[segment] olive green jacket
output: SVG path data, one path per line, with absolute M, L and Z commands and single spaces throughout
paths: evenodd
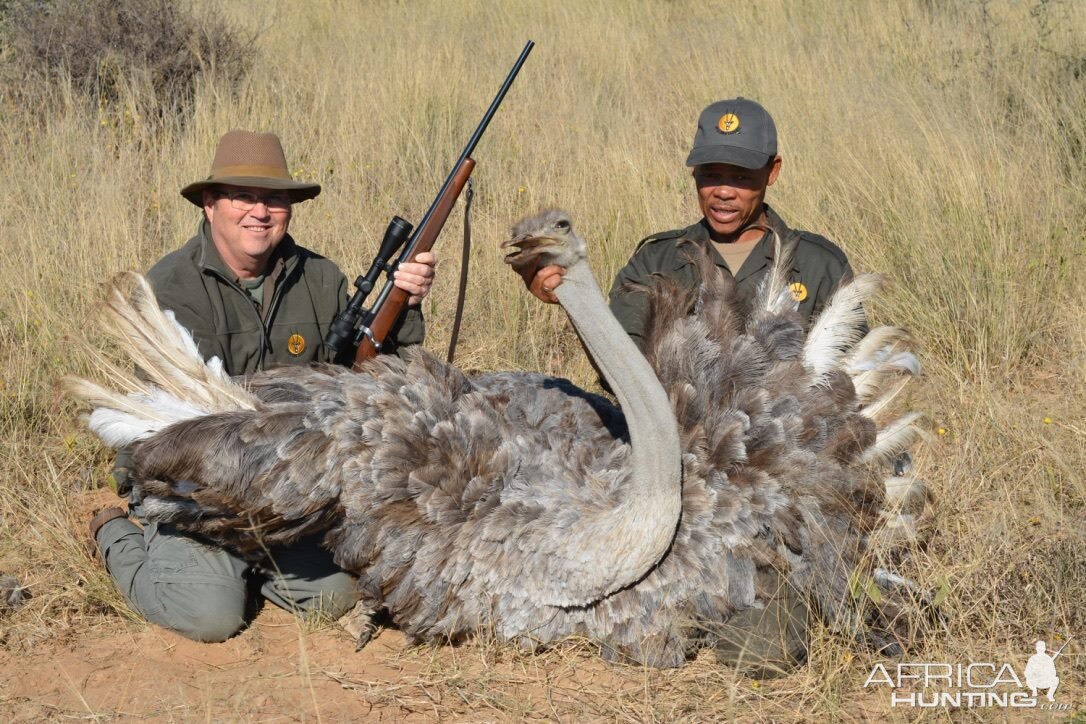
M 685 288 L 695 289 L 700 281 L 691 246 L 702 249 L 723 273 L 731 273 L 723 259 L 712 244 L 706 219 L 688 227 L 652 235 L 641 241 L 627 265 L 617 274 L 610 293 L 610 306 L 616 317 L 640 348 L 644 350 L 647 301 L 643 294 L 627 288 L 627 284 L 651 285 L 655 275 L 661 275 L 677 282 Z M 780 235 L 782 243 L 795 245 L 790 276 L 794 296 L 799 302 L 799 311 L 808 321 L 821 310 L 842 279 L 851 277 L 852 271 L 844 251 L 825 238 L 809 232 L 790 229 L 776 212 L 766 205 L 769 226 Z M 767 233 L 754 249 L 735 275 L 739 298 L 745 304 L 749 304 L 762 280 L 767 274 L 773 259 L 773 237 Z
M 226 266 L 211 241 L 206 220 L 201 222 L 198 233 L 179 249 L 165 256 L 149 270 L 147 276 L 161 308 L 172 311 L 180 324 L 191 332 L 204 360 L 214 356 L 222 361 L 226 372 L 233 376 L 248 374 L 274 365 L 319 362 L 352 363 L 355 350 L 346 350 L 333 360 L 322 342 L 334 318 L 347 303 L 347 280 L 334 263 L 299 245 L 288 235 L 278 245 L 263 287 L 264 305 L 257 305 Z M 382 349 L 387 353 L 405 345 L 422 343 L 425 323 L 419 309 L 407 309 Z M 118 450 L 113 475 L 119 495 L 130 491 L 131 448 Z
M 349 363 L 353 358 L 353 349 L 333 361 L 322 342 L 335 316 L 345 307 L 348 296 L 346 278 L 334 263 L 297 244 L 288 234 L 279 244 L 264 282 L 264 305 L 257 305 L 225 265 L 210 238 L 206 220 L 186 245 L 162 258 L 146 274 L 161 308 L 172 310 L 180 324 L 191 331 L 203 358 L 219 357 L 229 375 L 248 374 L 274 365 L 319 362 Z M 385 351 L 422 341 L 425 328 L 420 310 L 409 308 L 391 336 L 393 343 L 385 345 Z

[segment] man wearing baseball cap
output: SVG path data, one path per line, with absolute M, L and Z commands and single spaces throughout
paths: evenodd
M 203 212 L 196 233 L 184 246 L 161 259 L 146 275 L 162 308 L 174 311 L 177 321 L 191 332 L 204 358 L 218 357 L 229 375 L 245 375 L 275 365 L 317 362 L 352 363 L 354 350 L 334 359 L 322 343 L 331 323 L 348 301 L 347 279 L 334 263 L 297 244 L 288 232 L 294 205 L 318 196 L 321 185 L 292 179 L 279 138 L 275 134 L 232 130 L 220 139 L 209 176 L 184 187 L 180 194 Z M 254 592 L 283 608 L 337 618 L 349 611 L 359 598 L 355 578 L 337 567 L 315 536 L 272 551 L 254 563 L 160 523 L 134 524 L 120 507 L 103 510 L 90 521 L 90 533 L 112 578 L 128 601 L 150 621 L 198 641 L 223 641 L 244 627 L 254 609 Z M 382 351 L 423 341 L 424 325 L 418 305 L 432 287 L 435 257 L 423 252 L 414 262 L 399 265 L 394 283 L 410 295 L 407 310 Z M 120 452 L 114 474 L 120 495 L 130 495 L 130 511 L 138 520 L 141 506 L 127 481 L 130 457 Z
M 638 344 L 643 345 L 645 296 L 623 290 L 625 283 L 650 284 L 652 274 L 663 274 L 692 289 L 699 283 L 696 268 L 681 247 L 690 242 L 704 250 L 720 271 L 734 276 L 740 300 L 749 301 L 773 264 L 773 241 L 766 227 L 776 230 L 785 245 L 793 245 L 793 261 L 790 275 L 791 289 L 801 314 L 809 321 L 825 304 L 842 279 L 852 274 L 846 255 L 841 249 L 821 235 L 793 229 L 765 202 L 767 190 L 777 181 L 782 165 L 774 120 L 761 105 L 749 99 L 739 98 L 714 102 L 701 113 L 686 165 L 691 168 L 702 219 L 682 229 L 654 234 L 641 241 L 627 265 L 618 273 L 611 290 L 611 306 L 616 316 Z
M 765 227 L 775 229 L 784 244 L 794 245 L 790 284 L 800 312 L 808 321 L 823 307 L 841 280 L 852 273 L 845 253 L 826 238 L 810 232 L 791 229 L 765 201 L 767 190 L 777 179 L 783 165 L 778 150 L 776 125 L 767 111 L 757 102 L 742 97 L 713 103 L 701 113 L 686 165 L 691 168 L 702 218 L 688 227 L 654 234 L 641 241 L 626 266 L 617 275 L 610 294 L 612 311 L 640 348 L 644 343 L 646 303 L 644 295 L 624 289 L 625 284 L 652 284 L 653 275 L 661 274 L 693 290 L 699 282 L 696 266 L 689 258 L 689 243 L 704 250 L 717 268 L 735 278 L 740 299 L 748 302 L 771 267 L 774 242 Z M 531 292 L 545 301 L 556 302 L 553 290 L 561 280 L 561 269 L 546 266 L 528 281 Z
M 702 219 L 684 228 L 655 234 L 643 239 L 612 285 L 610 303 L 613 313 L 640 348 L 644 349 L 647 303 L 645 295 L 628 289 L 627 285 L 651 285 L 659 274 L 694 290 L 700 282 L 698 269 L 690 254 L 690 245 L 702 249 L 721 272 L 733 276 L 740 301 L 749 303 L 772 266 L 774 250 L 771 228 L 779 234 L 783 244 L 792 246 L 791 292 L 807 322 L 822 308 L 842 280 L 853 274 L 845 253 L 832 242 L 814 233 L 791 229 L 765 201 L 767 190 L 778 178 L 783 163 L 778 152 L 776 125 L 762 105 L 742 97 L 714 102 L 701 113 L 686 165 L 691 168 Z M 717 659 L 755 677 L 764 677 L 786 672 L 806 659 L 807 607 L 799 595 L 777 570 L 767 567 L 757 572 L 757 586 L 771 594 L 764 608 L 740 611 L 717 631 Z M 553 289 L 561 283 L 563 270 L 551 265 L 525 280 L 534 295 L 545 301 L 556 302 Z

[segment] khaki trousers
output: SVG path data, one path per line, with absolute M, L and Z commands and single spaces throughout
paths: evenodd
M 281 608 L 298 612 L 320 612 L 335 620 L 350 610 L 359 598 L 355 578 L 335 565 L 331 553 L 318 545 L 319 537 L 306 538 L 291 546 L 273 549 L 265 560 L 255 564 L 156 522 L 141 528 L 125 517 L 107 522 L 98 532 L 97 541 L 107 568 L 121 593 L 147 620 L 195 640 L 211 642 L 223 641 L 244 628 L 256 608 L 250 590 L 259 587 L 259 594 Z

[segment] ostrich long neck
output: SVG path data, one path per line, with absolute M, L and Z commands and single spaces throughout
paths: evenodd
M 679 435 L 670 402 L 651 367 L 611 312 L 586 262 L 580 261 L 571 265 L 556 293 L 601 373 L 611 386 L 624 412 L 632 447 L 629 463 L 631 473 L 626 497 L 618 507 L 582 516 L 570 531 L 564 531 L 568 549 L 583 544 L 579 557 L 574 549 L 565 554 L 573 556 L 570 583 L 563 592 L 571 599 L 562 605 L 585 605 L 626 587 L 643 578 L 666 554 L 676 530 L 681 510 L 681 456 Z

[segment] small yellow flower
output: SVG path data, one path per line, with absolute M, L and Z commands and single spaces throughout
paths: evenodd
M 1042 519 L 1038 516 L 1034 516 L 1030 518 L 1029 517 L 1028 521 L 1030 524 L 1036 526 L 1040 524 L 1041 520 Z
M 1045 425 L 1049 425 L 1053 423 L 1053 418 L 1045 416 L 1042 421 Z
M 944 436 L 948 433 L 948 429 L 944 427 L 939 427 L 936 433 L 940 436 Z
M 760 682 L 756 680 L 752 682 L 752 688 L 757 689 L 761 688 L 760 687 Z
M 517 192 L 518 190 L 518 194 L 522 194 L 526 192 L 526 190 L 527 190 L 525 186 L 519 186 Z

